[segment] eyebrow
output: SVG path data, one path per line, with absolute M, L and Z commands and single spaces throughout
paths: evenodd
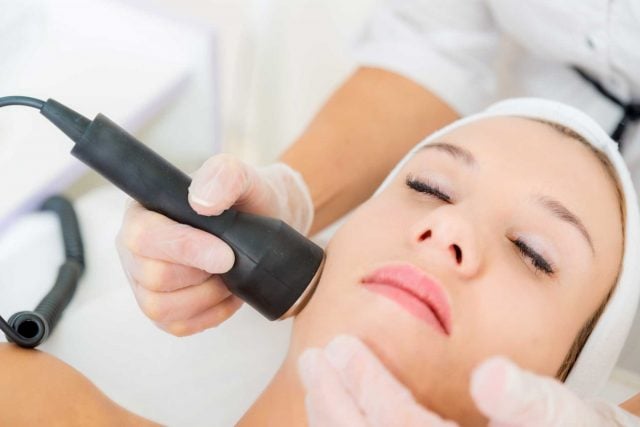
M 538 202 L 555 216 L 560 219 L 576 227 L 586 240 L 590 247 L 593 254 L 595 254 L 595 251 L 591 237 L 586 228 L 580 219 L 560 202 L 547 196 L 540 195 L 536 198 Z
M 595 251 L 591 237 L 582 221 L 559 201 L 548 196 L 542 195 L 538 195 L 536 199 L 541 205 L 549 211 L 557 218 L 577 228 L 580 233 L 586 240 L 590 247 L 593 255 Z M 419 150 L 434 149 L 448 154 L 454 158 L 462 161 L 469 166 L 473 166 L 477 165 L 477 161 L 471 152 L 462 147 L 444 142 L 436 142 L 423 147 Z
M 475 166 L 477 163 L 475 158 L 471 152 L 464 148 L 444 142 L 437 142 L 435 143 L 429 144 L 421 148 L 420 151 L 429 149 L 433 149 L 441 151 L 446 153 L 470 166 Z

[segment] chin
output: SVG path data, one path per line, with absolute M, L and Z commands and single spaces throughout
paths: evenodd
M 486 421 L 477 411 L 472 403 L 468 389 L 469 367 L 459 357 L 450 339 L 432 327 L 366 290 L 357 288 L 352 292 L 344 292 L 340 299 L 329 298 L 327 294 L 318 293 L 305 309 L 295 318 L 291 349 L 296 353 L 310 347 L 324 347 L 334 336 L 346 334 L 358 337 L 368 346 L 394 376 L 410 390 L 417 402 L 447 419 L 452 419 L 463 425 L 485 425 Z

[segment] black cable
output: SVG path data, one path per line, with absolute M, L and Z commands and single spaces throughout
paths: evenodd
M 15 105 L 28 106 L 39 110 L 43 108 L 45 102 L 41 100 L 35 98 L 22 96 L 8 96 L 6 97 L 0 97 L 0 107 Z
M 36 337 L 38 342 L 36 344 L 33 338 L 35 337 L 28 338 L 20 335 L 18 331 L 13 329 L 9 323 L 7 323 L 0 315 L 0 329 L 10 341 L 14 342 L 22 346 L 30 347 L 34 347 L 41 341 L 40 337 Z M 44 105 L 44 101 L 35 98 L 22 96 L 9 96 L 7 97 L 0 97 L 0 107 L 15 105 L 18 105 L 32 107 L 40 110 Z M 45 325 L 37 319 L 35 319 L 35 325 L 40 329 L 44 329 Z
M 43 317 L 49 329 L 53 329 L 57 323 L 63 311 L 70 301 L 74 294 L 79 280 L 84 271 L 84 251 L 77 217 L 71 203 L 66 199 L 60 196 L 52 196 L 45 201 L 41 207 L 42 211 L 51 211 L 57 214 L 60 222 L 66 259 L 64 263 L 60 266 L 55 284 L 49 292 L 38 305 L 34 311 Z
M 58 275 L 53 287 L 38 305 L 34 311 L 24 311 L 16 313 L 10 317 L 8 323 L 0 315 L 0 330 L 6 335 L 7 339 L 23 347 L 32 348 L 43 342 L 49 335 L 59 320 L 61 315 L 73 296 L 78 282 L 84 271 L 85 264 L 83 246 L 77 217 L 70 202 L 59 196 L 52 196 L 43 203 L 40 209 L 55 212 L 59 219 L 62 231 L 65 253 L 65 261 L 59 268 Z M 0 107 L 16 105 L 32 107 L 41 110 L 46 102 L 35 98 L 22 96 L 0 97 Z
M 66 261 L 60 266 L 56 280 L 52 288 L 37 306 L 34 311 L 21 311 L 11 316 L 7 323 L 0 315 L 0 330 L 5 333 L 8 340 L 26 348 L 32 348 L 42 343 L 51 333 L 74 294 L 79 280 L 84 271 L 85 265 L 83 244 L 76 214 L 70 202 L 61 196 L 52 196 L 43 203 L 40 209 L 44 211 L 53 211 L 58 217 L 61 225 Z
M 78 220 L 72 205 L 66 198 L 59 196 L 52 196 L 43 202 L 40 209 L 43 211 L 51 211 L 57 214 L 59 219 L 62 233 L 66 259 L 70 261 L 76 261 L 83 270 L 85 265 L 83 244 Z
M 5 319 L 0 316 L 0 330 L 4 333 L 6 337 L 9 341 L 18 343 L 19 342 L 24 339 L 4 320 Z

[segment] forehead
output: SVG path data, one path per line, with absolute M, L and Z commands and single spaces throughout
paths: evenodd
M 513 117 L 501 117 L 484 119 L 462 126 L 442 136 L 437 142 L 459 146 L 471 153 L 475 163 L 474 167 L 479 167 L 485 172 L 508 174 L 512 180 L 529 181 L 533 180 L 555 182 L 559 186 L 568 185 L 572 191 L 577 186 L 595 182 L 606 185 L 611 181 L 603 165 L 589 147 L 582 143 L 561 133 L 547 124 L 528 119 Z M 457 158 L 462 166 L 471 163 L 463 156 L 452 156 L 444 150 L 427 146 L 416 155 L 414 163 L 419 163 L 422 157 L 434 158 L 451 157 Z

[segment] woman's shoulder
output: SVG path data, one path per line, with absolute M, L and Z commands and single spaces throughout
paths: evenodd
M 126 425 L 147 426 L 158 425 L 126 410 L 111 400 L 77 370 L 60 360 L 46 353 L 36 350 L 26 350 L 12 344 L 0 343 L 0 425 L 51 425 L 80 426 L 92 425 L 97 426 Z

